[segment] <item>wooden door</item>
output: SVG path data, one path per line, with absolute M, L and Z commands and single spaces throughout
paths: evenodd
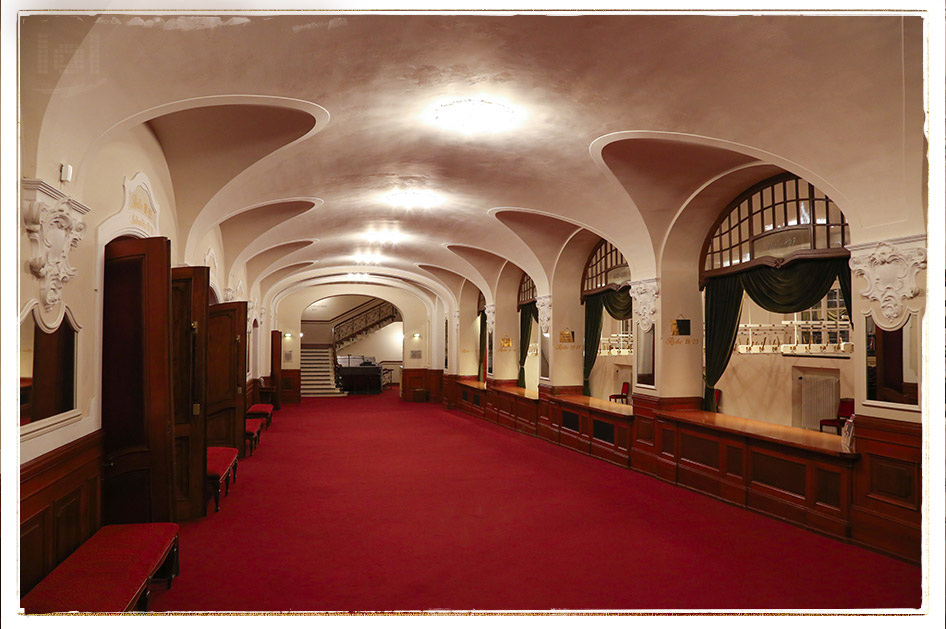
M 281 373 L 282 355 L 282 332 L 277 330 L 271 331 L 271 353 L 270 351 L 271 363 L 270 377 L 273 390 L 273 403 L 274 410 L 280 410 L 282 383 Z
M 247 317 L 247 303 L 242 301 L 225 303 L 210 306 L 208 318 L 207 381 L 207 445 L 238 448 L 241 458 L 245 452 L 245 356 Z
M 163 237 L 142 239 L 125 238 L 111 242 L 105 248 L 104 292 L 103 297 L 102 411 L 105 458 L 102 487 L 104 524 L 169 521 L 174 519 L 173 490 L 172 409 L 170 305 L 170 241 Z
M 174 397 L 174 472 L 176 511 L 178 521 L 206 516 L 206 421 L 207 335 L 209 267 L 179 267 L 172 269 L 172 357 Z

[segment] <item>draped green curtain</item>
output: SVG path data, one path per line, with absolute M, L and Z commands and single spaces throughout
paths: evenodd
M 703 406 L 704 410 L 715 411 L 714 388 L 728 365 L 737 336 L 741 310 L 743 290 L 741 273 L 710 278 L 704 287 L 705 317 L 705 392 Z
M 479 315 L 480 322 L 479 327 L 479 343 L 478 366 L 478 381 L 482 382 L 485 381 L 484 365 L 485 361 L 487 340 L 487 320 L 485 312 L 480 312 Z
M 797 261 L 780 268 L 761 266 L 708 280 L 705 287 L 705 318 L 706 386 L 703 409 L 715 411 L 714 388 L 728 364 L 737 337 L 743 290 L 756 303 L 767 311 L 786 314 L 803 311 L 819 303 L 829 291 L 836 277 L 851 321 L 851 281 L 847 257 Z
M 824 298 L 837 277 L 842 274 L 849 276 L 847 268 L 847 259 L 832 258 L 819 260 L 801 260 L 780 268 L 760 266 L 736 274 L 741 278 L 743 288 L 752 300 L 767 311 L 779 313 L 793 313 L 802 311 L 812 307 Z
M 520 324 L 519 328 L 520 332 L 519 345 L 519 369 L 517 382 L 517 386 L 521 388 L 525 388 L 525 371 L 524 367 L 528 354 L 529 346 L 531 341 L 532 327 L 533 320 L 538 321 L 538 311 L 536 302 L 535 301 L 520 306 Z
M 583 395 L 590 396 L 590 385 L 589 378 L 597 357 L 600 340 L 604 307 L 604 293 L 586 296 L 585 303 L 584 350 L 583 383 Z
M 632 318 L 633 308 L 633 299 L 630 293 L 630 287 L 624 287 L 617 291 L 610 290 L 601 293 L 604 308 L 613 319 L 618 320 L 626 320 Z

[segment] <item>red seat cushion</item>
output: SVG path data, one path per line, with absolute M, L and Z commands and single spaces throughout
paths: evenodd
M 157 571 L 180 529 L 176 523 L 150 523 L 104 526 L 20 600 L 26 613 L 44 613 L 73 611 L 88 612 L 123 612 L 138 597 L 147 578 Z
M 209 447 L 207 450 L 207 475 L 209 478 L 216 479 L 222 478 L 236 461 L 238 454 L 237 448 L 219 447 Z
M 245 431 L 247 435 L 255 435 L 260 432 L 262 427 L 265 422 L 261 419 L 251 419 L 249 418 L 245 420 L 246 424 Z
M 271 415 L 273 411 L 273 406 L 270 404 L 253 404 L 247 410 L 245 415 L 249 416 L 258 414 Z

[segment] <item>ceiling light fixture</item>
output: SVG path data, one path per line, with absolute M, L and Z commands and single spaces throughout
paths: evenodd
M 370 277 L 370 273 L 347 273 L 347 279 L 351 281 L 367 281 Z
M 429 209 L 441 205 L 444 200 L 443 196 L 431 190 L 413 189 L 397 189 L 384 194 L 382 198 L 387 203 L 394 207 L 408 210 L 419 209 Z
M 374 265 L 380 263 L 384 258 L 378 254 L 368 252 L 370 253 L 356 253 L 353 257 L 354 261 L 358 264 Z
M 397 245 L 405 239 L 405 235 L 393 229 L 386 229 L 374 230 L 372 229 L 364 234 L 365 239 L 372 244 L 385 245 Z
M 467 135 L 509 131 L 519 126 L 525 118 L 523 111 L 491 98 L 465 98 L 436 103 L 428 114 L 434 124 L 444 129 L 461 133 Z

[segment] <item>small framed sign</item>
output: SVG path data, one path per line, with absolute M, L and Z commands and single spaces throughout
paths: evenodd
M 560 331 L 560 343 L 574 343 L 574 331 L 573 331 L 567 329 Z
M 413 359 L 422 359 L 422 355 L 423 351 L 421 350 L 410 350 L 410 358 Z
M 513 342 L 512 338 L 506 337 L 502 337 L 501 340 L 500 344 L 501 348 L 512 348 L 513 346 Z
M 681 318 L 679 319 L 675 319 L 671 321 L 671 336 L 690 336 L 691 332 L 690 320 Z

